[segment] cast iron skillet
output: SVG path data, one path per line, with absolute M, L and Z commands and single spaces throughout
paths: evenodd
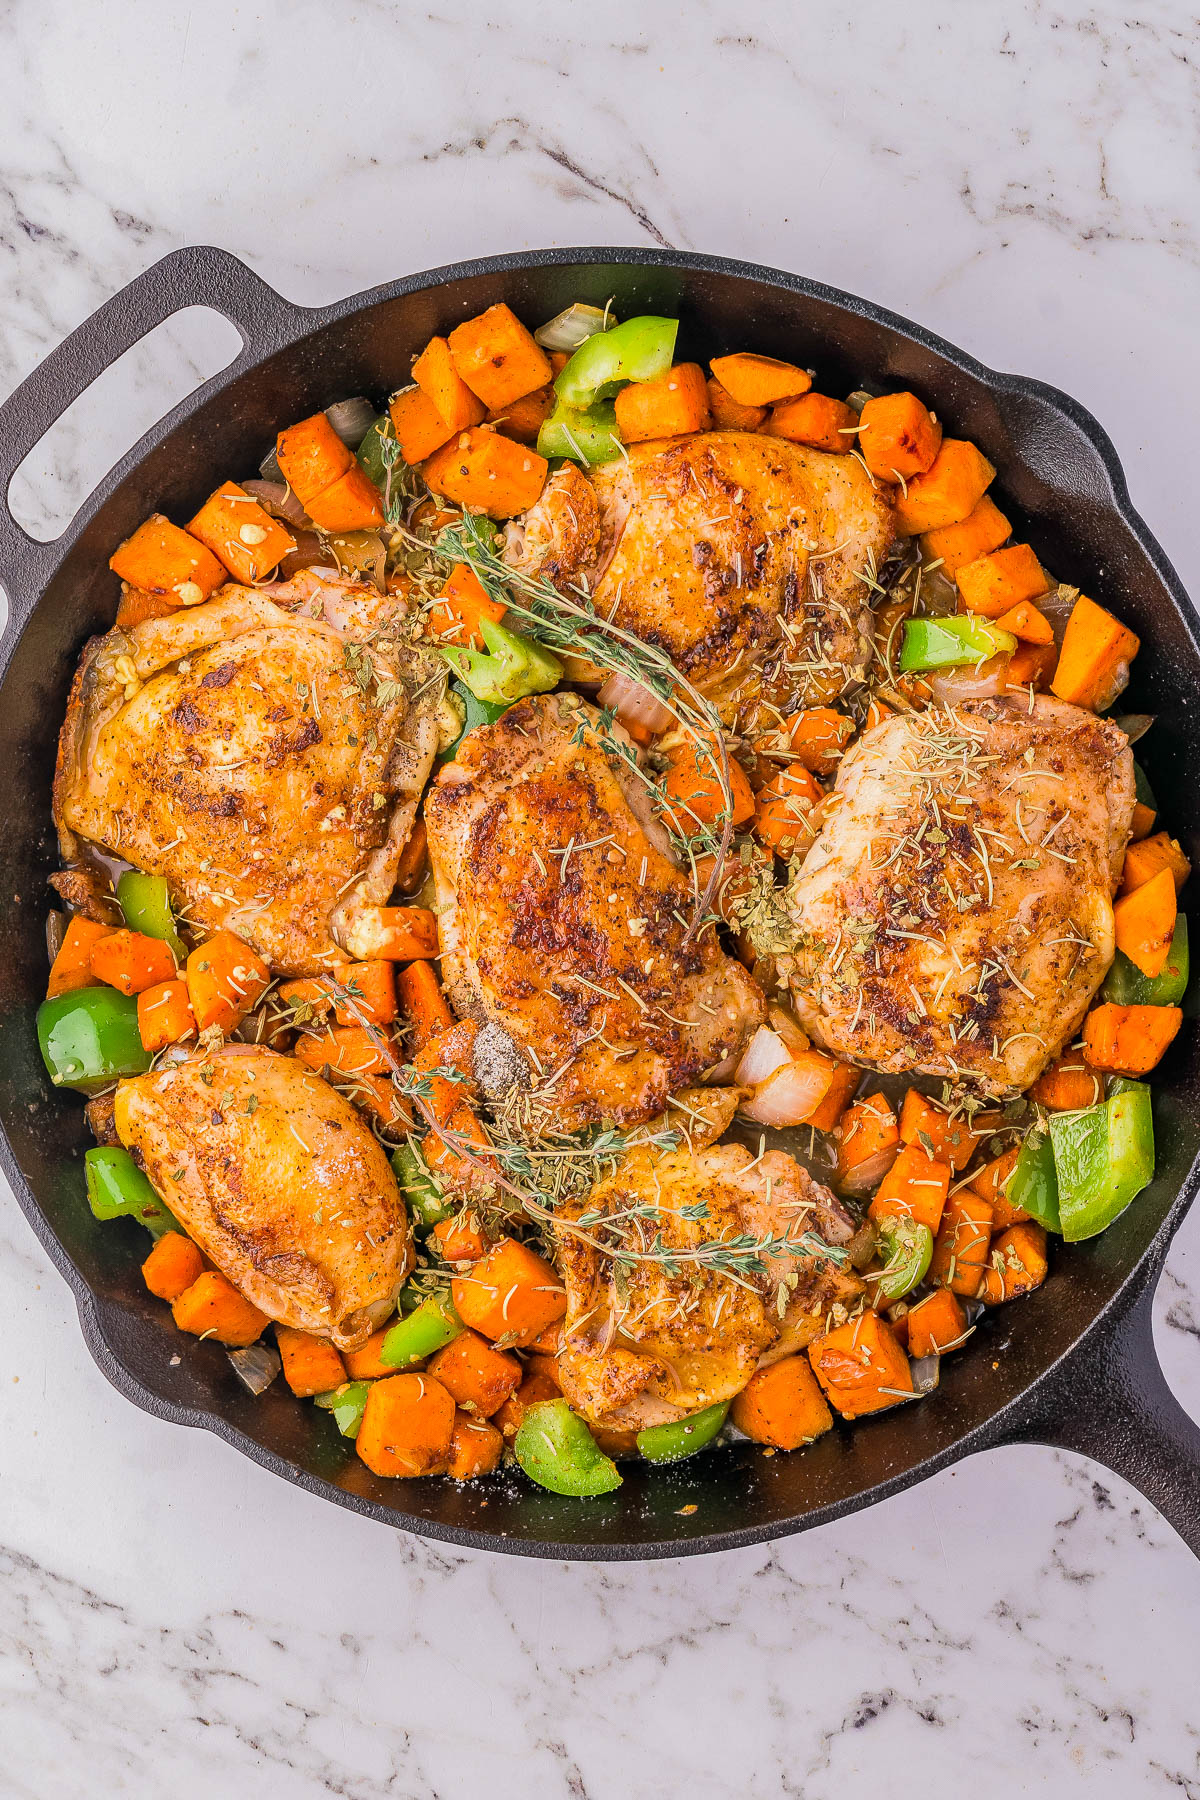
M 279 426 L 355 392 L 382 397 L 409 378 L 410 357 L 431 335 L 503 298 L 525 319 L 547 318 L 574 299 L 680 316 L 684 357 L 750 347 L 816 367 L 821 387 L 836 394 L 864 384 L 917 390 L 954 432 L 974 439 L 997 466 L 1005 510 L 1058 575 L 1109 601 L 1145 640 L 1129 705 L 1159 715 L 1145 758 L 1171 828 L 1200 859 L 1200 733 L 1190 726 L 1200 695 L 1200 628 L 1178 579 L 1131 504 L 1112 444 L 1089 414 L 1063 394 L 1031 380 L 995 374 L 949 344 L 872 304 L 786 273 L 707 257 L 634 248 L 526 252 L 427 272 L 317 310 L 290 305 L 228 253 L 196 247 L 169 256 L 127 286 L 55 350 L 0 410 L 0 497 L 27 451 L 98 374 L 156 324 L 188 305 L 215 307 L 239 328 L 243 353 L 158 425 L 106 477 L 57 542 L 30 541 L 0 501 L 0 574 L 11 608 L 0 652 L 0 994 L 0 1162 L 28 1219 L 75 1296 L 86 1341 L 102 1371 L 124 1395 L 157 1417 L 206 1427 L 279 1476 L 377 1520 L 469 1546 L 563 1559 L 622 1560 L 713 1551 L 800 1531 L 872 1503 L 969 1454 L 1027 1440 L 1058 1445 L 1094 1456 L 1143 1490 L 1200 1556 L 1200 1431 L 1169 1393 L 1151 1345 L 1151 1299 L 1167 1246 L 1199 1182 L 1200 1042 L 1187 1028 L 1155 1079 L 1158 1169 L 1153 1185 L 1102 1238 L 1058 1252 L 1050 1279 L 1034 1296 L 990 1315 L 965 1353 L 944 1360 L 940 1392 L 926 1401 L 828 1435 L 803 1454 L 768 1457 L 745 1443 L 663 1473 L 630 1464 L 617 1494 L 584 1503 L 560 1499 L 506 1475 L 463 1487 L 442 1480 L 383 1482 L 368 1472 L 323 1414 L 275 1386 L 257 1401 L 242 1391 L 218 1346 L 180 1337 L 137 1273 L 144 1236 L 130 1223 L 96 1225 L 85 1204 L 80 1158 L 88 1140 L 80 1101 L 48 1086 L 32 1026 L 45 981 L 46 877 L 57 862 L 49 811 L 54 748 L 72 671 L 84 639 L 112 623 L 116 584 L 106 565 L 110 550 L 153 509 L 186 520 L 220 478 L 253 471 Z

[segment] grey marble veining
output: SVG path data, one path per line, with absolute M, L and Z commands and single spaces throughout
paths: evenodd
M 722 1558 L 611 1569 L 542 1565 L 446 1550 L 373 1527 L 279 1484 L 212 1440 L 147 1420 L 107 1388 L 84 1351 L 69 1298 L 7 1195 L 0 1223 L 0 1795 L 34 1799 L 232 1793 L 240 1800 L 390 1800 L 476 1793 L 586 1800 L 720 1794 L 829 1800 L 878 1790 L 951 1800 L 968 1791 L 1111 1800 L 1200 1795 L 1200 1569 L 1152 1508 L 1102 1469 L 1044 1449 L 1012 1450 L 969 1462 L 887 1505 L 798 1539 Z M 655 243 L 721 252 L 803 271 L 917 317 L 990 362 L 1055 381 L 1091 407 L 1117 441 L 1135 499 L 1185 578 L 1200 587 L 1194 513 L 1200 19 L 1165 0 L 1137 8 L 866 1 L 842 14 L 757 0 L 495 8 L 269 0 L 264 5 L 41 7 L 19 0 L 0 14 L 0 388 L 7 390 L 115 288 L 175 244 L 214 240 L 242 256 L 291 298 L 316 302 L 453 258 L 536 244 Z M 208 318 L 161 331 L 131 371 L 36 455 L 16 497 L 29 522 L 52 533 L 90 483 L 177 394 L 236 347 L 228 328 Z M 1187 1222 L 1171 1254 L 1155 1309 L 1158 1347 L 1171 1385 L 1200 1416 L 1200 1221 Z

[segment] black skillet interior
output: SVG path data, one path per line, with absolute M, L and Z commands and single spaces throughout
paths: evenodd
M 1103 1344 L 1153 1277 L 1187 1197 L 1200 1140 L 1200 1064 L 1194 1031 L 1185 1031 L 1156 1081 L 1159 1162 L 1154 1184 L 1100 1240 L 1058 1252 L 1049 1282 L 1030 1299 L 988 1317 L 963 1355 L 946 1359 L 937 1396 L 848 1430 L 836 1429 L 803 1454 L 770 1456 L 742 1443 L 665 1474 L 630 1465 L 619 1493 L 586 1503 L 561 1500 L 509 1475 L 461 1488 L 444 1481 L 384 1483 L 367 1472 L 324 1414 L 275 1387 L 257 1401 L 243 1392 L 218 1346 L 181 1338 L 137 1274 L 145 1237 L 133 1225 L 96 1225 L 85 1206 L 80 1158 L 88 1140 L 80 1101 L 49 1088 L 37 1053 L 32 1020 L 45 983 L 46 876 L 56 864 L 49 798 L 55 743 L 72 669 L 85 637 L 111 624 L 117 584 L 105 565 L 112 547 L 154 509 L 185 520 L 219 479 L 252 473 L 280 425 L 359 391 L 380 400 L 408 379 L 411 357 L 429 337 L 502 298 L 532 324 L 577 299 L 680 316 L 682 358 L 751 347 L 814 367 L 821 390 L 914 388 L 952 432 L 975 440 L 997 466 L 1000 504 L 1057 574 L 1112 605 L 1145 640 L 1127 707 L 1159 716 L 1143 757 L 1169 823 L 1195 860 L 1200 854 L 1200 735 L 1192 726 L 1200 685 L 1196 624 L 1177 580 L 1129 504 L 1112 447 L 1087 414 L 1049 388 L 988 372 L 960 352 L 871 305 L 774 271 L 660 252 L 583 250 L 522 255 L 432 272 L 312 313 L 288 306 L 222 252 L 192 251 L 166 260 L 81 331 L 0 412 L 8 472 L 91 374 L 161 317 L 184 304 L 215 304 L 244 329 L 246 353 L 137 445 L 49 553 L 25 545 L 6 517 L 2 573 L 14 608 L 0 702 L 0 754 L 7 772 L 0 804 L 0 992 L 0 1112 L 7 1138 L 2 1161 L 23 1208 L 76 1295 L 89 1345 L 106 1375 L 131 1399 L 156 1415 L 208 1427 L 275 1472 L 377 1519 L 483 1548 L 591 1560 L 706 1551 L 788 1533 L 865 1504 L 968 1452 L 1026 1435 L 1075 1442 L 1087 1437 L 1082 1391 L 1097 1378 Z M 1148 1368 L 1126 1414 L 1160 1408 L 1175 1460 L 1142 1477 L 1200 1552 L 1196 1499 L 1170 1501 L 1199 1445 Z M 1129 1340 L 1134 1358 L 1153 1357 L 1142 1324 Z

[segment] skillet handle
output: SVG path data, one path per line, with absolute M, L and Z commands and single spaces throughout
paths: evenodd
M 1200 1427 L 1181 1406 L 1164 1378 L 1154 1346 L 1152 1324 L 1153 1299 L 1162 1259 L 1161 1254 L 1131 1297 L 1118 1306 L 1115 1318 L 1088 1337 L 1086 1345 L 1059 1364 L 1035 1391 L 1032 1415 L 1014 1436 L 1084 1454 L 1128 1481 L 1152 1502 L 1200 1559 Z
M 0 407 L 0 582 L 8 594 L 10 624 L 23 626 L 56 561 L 55 541 L 38 542 L 21 529 L 8 507 L 11 478 L 31 449 L 98 376 L 156 326 L 186 307 L 201 306 L 220 312 L 236 327 L 244 347 L 234 367 L 258 359 L 294 339 L 303 309 L 293 307 L 236 257 L 214 246 L 192 246 L 170 253 L 116 293 L 48 355 Z

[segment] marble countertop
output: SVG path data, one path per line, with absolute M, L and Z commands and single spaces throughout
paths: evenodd
M 110 1391 L 85 1352 L 69 1297 L 7 1194 L 0 1210 L 0 1795 L 47 1800 L 99 1795 L 374 1800 L 480 1793 L 572 1800 L 723 1794 L 820 1800 L 880 1790 L 956 1800 L 963 1791 L 1112 1800 L 1200 1795 L 1200 1566 L 1142 1498 L 1096 1465 L 1043 1449 L 1008 1450 L 969 1462 L 872 1511 L 779 1545 L 696 1561 L 604 1568 L 531 1563 L 435 1547 L 338 1512 L 273 1479 L 212 1439 L 149 1420 Z M 1048 378 L 1090 406 L 1116 440 L 1136 503 L 1195 592 L 1200 586 L 1192 446 L 1200 249 L 1200 24 L 1172 5 L 963 7 L 952 0 L 870 0 L 839 14 L 754 0 L 473 8 L 362 0 L 334 9 L 309 1 L 47 8 L 18 0 L 0 18 L 6 101 L 0 125 L 0 388 L 6 390 L 111 292 L 172 247 L 194 241 L 224 244 L 291 298 L 315 303 L 455 258 L 533 245 L 652 243 L 728 254 L 802 271 L 916 317 L 993 365 Z M 228 327 L 203 314 L 166 327 L 33 458 L 12 492 L 23 518 L 52 530 L 136 433 L 237 347 Z M 1200 1418 L 1200 1216 L 1181 1230 L 1158 1293 L 1157 1343 L 1171 1386 Z

